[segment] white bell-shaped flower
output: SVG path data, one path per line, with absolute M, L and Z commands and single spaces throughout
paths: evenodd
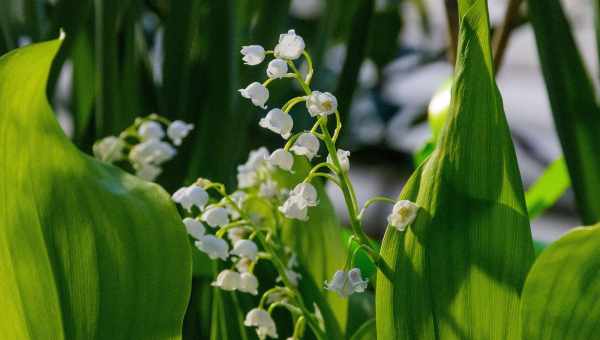
M 302 54 L 305 48 L 305 43 L 302 37 L 298 35 L 296 35 L 295 30 L 291 29 L 286 33 L 279 36 L 279 41 L 274 50 L 274 53 L 276 57 L 285 59 L 294 60 L 299 58 Z
M 95 157 L 103 161 L 111 163 L 121 160 L 124 158 L 123 151 L 125 145 L 124 141 L 117 137 L 113 136 L 108 136 L 95 143 L 93 147 L 93 152 Z
M 262 127 L 270 130 L 281 135 L 284 139 L 288 139 L 290 137 L 293 126 L 293 120 L 291 116 L 280 109 L 275 108 L 269 111 L 266 116 L 259 121 L 259 125 Z
M 269 97 L 269 92 L 267 88 L 262 84 L 257 82 L 253 82 L 243 89 L 238 90 L 244 98 L 250 99 L 253 105 L 266 109 L 266 103 Z
M 135 164 L 134 167 L 136 171 L 136 176 L 147 181 L 153 182 L 162 172 L 162 167 L 151 164 L 141 163 L 143 164 Z
M 336 271 L 331 281 L 329 282 L 325 281 L 325 288 L 328 290 L 333 291 L 337 293 L 343 297 L 347 297 L 352 294 L 356 292 L 358 293 L 362 292 L 366 289 L 368 282 L 367 280 L 363 280 L 361 274 L 360 269 L 354 268 L 347 272 L 340 270 Z
M 272 198 L 278 195 L 279 193 L 279 188 L 278 183 L 270 179 L 265 180 L 267 181 L 262 182 L 259 188 L 259 196 L 265 198 Z
M 277 58 L 269 62 L 266 72 L 268 77 L 274 79 L 280 78 L 286 75 L 288 71 L 288 66 L 286 61 L 282 59 L 278 58 Z
M 231 270 L 226 269 L 220 272 L 217 277 L 215 281 L 211 283 L 211 285 L 228 291 L 233 291 L 240 288 L 241 281 L 241 277 L 239 273 Z
M 199 239 L 204 236 L 206 230 L 203 224 L 195 219 L 193 218 L 187 217 L 183 219 L 183 222 L 186 228 L 187 233 L 194 238 L 198 240 Z
M 307 108 L 309 113 L 312 117 L 319 116 L 324 116 L 329 115 L 333 113 L 337 110 L 337 100 L 335 96 L 328 92 L 313 91 L 308 97 L 306 101 Z
M 244 323 L 245 326 L 250 327 L 257 327 L 257 335 L 262 339 L 268 336 L 272 338 L 277 338 L 278 336 L 276 328 L 276 324 L 268 312 L 262 309 L 258 308 L 254 308 L 247 313 Z
M 415 219 L 417 215 L 418 210 L 418 206 L 412 202 L 407 200 L 402 200 L 395 203 L 392 212 L 388 217 L 388 224 L 400 231 L 404 231 L 408 225 L 412 223 Z
M 227 209 L 222 207 L 214 206 L 209 206 L 204 212 L 201 216 L 201 220 L 207 223 L 211 227 L 220 227 L 229 223 L 229 215 Z
M 247 272 L 243 272 L 240 276 L 240 284 L 238 288 L 239 291 L 248 293 L 253 295 L 257 295 L 258 293 L 258 286 L 259 284 L 257 279 L 256 276 L 251 273 L 246 271 Z
M 317 137 L 310 133 L 302 133 L 298 138 L 293 145 L 290 150 L 296 154 L 302 156 L 306 156 L 310 161 L 316 155 L 318 151 L 320 146 L 319 141 Z
M 239 258 L 235 265 L 236 269 L 241 273 L 248 272 L 251 264 L 252 264 L 253 261 L 247 258 Z
M 284 215 L 287 219 L 297 219 L 303 221 L 308 221 L 308 207 L 303 199 L 299 197 L 293 196 L 289 196 L 283 205 L 278 208 Z
M 137 164 L 148 164 L 159 165 L 173 158 L 176 154 L 176 150 L 168 143 L 155 139 L 150 139 L 134 146 L 129 153 L 129 158 L 132 163 Z
M 317 192 L 314 186 L 306 181 L 301 183 L 297 184 L 291 192 L 289 196 L 295 196 L 299 197 L 305 201 L 307 206 L 313 207 L 317 205 L 318 201 L 318 197 Z
M 236 227 L 229 229 L 227 232 L 227 236 L 232 243 L 233 244 L 234 244 L 239 240 L 243 239 L 248 236 L 247 235 L 248 233 L 246 229 L 242 227 Z
M 165 134 L 164 130 L 160 123 L 153 121 L 144 121 L 138 128 L 138 134 L 142 141 L 145 141 L 154 139 L 159 140 L 163 138 Z
M 287 171 L 291 171 L 294 163 L 294 159 L 293 155 L 289 152 L 281 148 L 276 150 L 268 157 L 268 161 L 269 161 L 271 165 L 275 166 Z
M 258 249 L 257 245 L 253 241 L 246 239 L 241 239 L 235 242 L 234 247 L 230 253 L 234 255 L 238 256 L 242 258 L 247 258 L 253 261 L 255 261 L 257 257 Z
M 202 210 L 207 203 L 209 199 L 208 193 L 202 188 L 194 184 L 187 187 L 183 187 L 177 190 L 172 196 L 172 200 L 179 204 L 188 211 L 191 211 L 192 207 L 195 206 L 199 209 Z
M 336 152 L 338 160 L 340 164 L 341 169 L 339 170 L 346 172 L 349 170 L 350 165 L 349 160 L 350 152 L 342 149 L 338 149 Z M 333 164 L 333 160 L 329 154 L 327 157 L 327 162 L 331 164 Z
M 172 141 L 174 145 L 181 145 L 183 139 L 188 136 L 188 135 L 194 128 L 194 124 L 188 124 L 180 120 L 175 120 L 168 126 L 167 131 L 168 136 Z
M 243 46 L 240 52 L 243 56 L 242 60 L 243 60 L 246 65 L 250 65 L 252 66 L 260 64 L 265 58 L 265 50 L 262 46 L 258 45 L 250 45 L 246 46 Z
M 195 242 L 196 247 L 200 250 L 207 254 L 211 259 L 215 259 L 219 258 L 225 261 L 228 257 L 229 251 L 229 246 L 225 240 L 218 238 L 213 235 L 205 235 Z

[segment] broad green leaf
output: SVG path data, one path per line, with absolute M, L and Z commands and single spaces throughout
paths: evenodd
M 567 168 L 563 157 L 559 157 L 549 165 L 543 173 L 529 189 L 526 193 L 526 200 L 530 219 L 532 220 L 542 214 L 547 209 L 553 206 L 556 202 L 570 186 L 570 181 Z
M 533 258 L 532 242 L 524 196 L 515 154 L 503 109 L 502 101 L 494 79 L 489 34 L 489 20 L 486 0 L 460 1 L 459 5 L 460 23 L 459 50 L 453 83 L 451 105 L 446 124 L 437 147 L 429 159 L 419 167 L 404 187 L 399 198 L 414 201 L 420 208 L 415 222 L 402 232 L 390 227 L 386 232 L 382 245 L 381 255 L 392 273 L 387 276 L 380 272 L 377 281 L 376 298 L 377 336 L 381 339 L 519 339 L 519 297 L 525 277 Z
M 597 134 L 600 129 L 600 111 L 597 105 L 595 91 L 585 68 L 571 32 L 569 24 L 558 0 L 528 0 L 529 16 L 534 29 L 539 55 L 556 126 L 575 195 L 577 205 L 584 224 L 591 224 L 600 221 L 600 160 L 600 139 Z
M 521 313 L 522 321 L 523 339 L 532 340 L 584 340 L 597 338 L 600 325 L 600 306 L 598 302 L 600 291 L 600 224 L 590 227 L 583 227 L 574 229 L 544 250 L 534 264 L 526 280 L 522 296 L 522 308 Z
M 182 320 L 190 292 L 191 262 L 187 236 L 178 214 L 168 195 L 156 185 L 138 179 L 112 166 L 96 161 L 77 150 L 62 132 L 47 101 L 45 91 L 50 65 L 60 45 L 60 41 L 52 41 L 16 50 L 0 59 L 0 180 L 0 305 L 3 315 L 0 319 L 0 336 L 4 339 L 179 339 L 181 332 Z

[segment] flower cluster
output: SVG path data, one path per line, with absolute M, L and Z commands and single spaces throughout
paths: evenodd
M 96 158 L 109 163 L 124 161 L 128 162 L 133 168 L 137 176 L 149 181 L 154 181 L 162 172 L 162 164 L 172 159 L 177 152 L 174 146 L 179 146 L 184 138 L 193 130 L 194 126 L 178 120 L 172 122 L 155 114 L 152 114 L 145 118 L 139 118 L 128 128 L 118 136 L 108 136 L 96 142 L 93 147 L 93 151 Z M 166 134 L 171 143 L 163 140 Z M 167 127 L 165 132 L 163 125 Z

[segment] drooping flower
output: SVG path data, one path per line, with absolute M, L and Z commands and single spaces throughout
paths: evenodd
M 307 108 L 309 113 L 312 117 L 319 116 L 324 116 L 329 115 L 333 113 L 337 110 L 337 100 L 335 96 L 328 92 L 313 91 L 308 97 L 306 101 Z
M 360 293 L 364 291 L 367 287 L 368 281 L 362 279 L 360 269 L 354 268 L 347 272 L 340 270 L 336 271 L 331 281 L 329 282 L 325 281 L 325 288 L 328 290 L 333 291 L 337 293 L 343 297 L 347 297 L 352 294 L 356 292 Z
M 242 60 L 244 61 L 246 65 L 250 65 L 252 66 L 260 64 L 265 58 L 265 50 L 262 46 L 258 45 L 250 45 L 246 46 L 243 46 L 240 52 L 243 56 Z
M 193 218 L 187 217 L 183 219 L 183 222 L 186 228 L 187 233 L 193 237 L 198 240 L 199 239 L 204 236 L 205 232 L 205 228 L 203 224 L 195 219 Z
M 282 59 L 277 58 L 269 62 L 266 72 L 268 77 L 274 79 L 280 78 L 287 74 L 288 70 L 288 66 L 286 61 Z
M 293 145 L 290 149 L 292 151 L 296 154 L 302 156 L 306 156 L 310 161 L 317 154 L 320 145 L 317 137 L 312 134 L 307 132 L 300 135 Z
M 207 254 L 212 260 L 219 258 L 223 260 L 227 259 L 229 252 L 229 246 L 225 240 L 218 238 L 213 235 L 205 235 L 195 242 L 196 247 L 200 250 Z
M 117 137 L 113 136 L 107 136 L 94 144 L 93 148 L 93 152 L 96 158 L 109 163 L 115 162 L 123 159 L 123 150 L 125 146 L 124 141 Z
M 346 172 L 349 170 L 350 165 L 349 160 L 350 152 L 342 149 L 338 149 L 336 153 L 337 155 L 338 160 L 340 164 L 341 169 L 339 170 Z M 333 161 L 330 155 L 329 154 L 327 157 L 327 162 L 333 165 Z
M 281 148 L 276 150 L 268 157 L 268 161 L 269 161 L 271 165 L 275 166 L 287 171 L 291 171 L 292 167 L 294 163 L 294 159 L 293 155 L 289 152 Z
M 297 184 L 291 192 L 289 196 L 297 196 L 303 199 L 306 203 L 306 205 L 311 207 L 316 206 L 318 202 L 317 198 L 317 192 L 314 186 L 306 181 L 301 183 Z
M 281 58 L 285 59 L 294 60 L 301 56 L 305 48 L 305 43 L 302 37 L 296 34 L 293 29 L 284 34 L 280 34 L 279 41 L 274 50 L 274 53 L 277 58 Z
M 388 223 L 393 227 L 400 231 L 404 231 L 408 225 L 412 223 L 416 218 L 419 207 L 411 201 L 406 200 L 402 200 L 395 203 L 392 212 L 388 217 Z
M 168 143 L 155 139 L 150 139 L 134 146 L 129 153 L 129 159 L 134 165 L 150 164 L 159 165 L 173 158 L 176 154 L 176 150 Z
M 194 128 L 194 124 L 188 124 L 180 120 L 175 120 L 169 125 L 167 129 L 167 133 L 168 137 L 172 140 L 174 145 L 181 145 L 182 141 Z
M 238 256 L 242 258 L 247 258 L 253 261 L 255 261 L 257 257 L 258 249 L 257 245 L 253 241 L 246 239 L 241 239 L 235 242 L 234 247 L 230 253 L 234 255 Z
M 147 181 L 154 181 L 162 172 L 162 168 L 158 166 L 151 164 L 147 164 L 143 163 L 141 164 L 134 164 L 134 167 L 136 171 L 136 176 L 143 179 Z
M 238 289 L 239 291 L 249 293 L 253 295 L 257 295 L 258 293 L 257 289 L 259 284 L 257 279 L 256 276 L 251 273 L 246 271 L 247 272 L 243 272 L 240 276 L 240 283 Z
M 258 336 L 262 339 L 268 336 L 274 338 L 278 337 L 276 326 L 274 321 L 268 312 L 262 309 L 258 308 L 254 308 L 247 313 L 244 323 L 245 326 L 250 327 L 257 327 L 256 331 Z
M 243 89 L 238 90 L 244 98 L 250 99 L 253 105 L 266 109 L 266 103 L 269 97 L 269 92 L 267 88 L 262 84 L 257 82 L 253 82 Z
M 291 116 L 280 109 L 276 108 L 269 111 L 266 116 L 259 121 L 259 125 L 262 127 L 270 130 L 281 135 L 284 139 L 288 139 L 290 137 L 293 126 L 293 120 Z
M 199 209 L 202 210 L 207 203 L 209 199 L 209 195 L 204 189 L 199 186 L 192 184 L 192 185 L 178 189 L 172 196 L 173 201 L 179 204 L 188 211 L 191 211 L 192 207 L 195 206 Z
M 215 281 L 211 283 L 211 285 L 228 291 L 233 291 L 240 288 L 241 278 L 239 273 L 231 270 L 226 269 L 220 272 L 217 277 Z
M 211 227 L 220 227 L 229 223 L 229 215 L 227 209 L 222 207 L 214 206 L 209 206 L 204 212 L 201 217 L 201 220 L 207 223 Z
M 308 207 L 312 207 L 317 205 L 317 190 L 309 183 L 303 183 L 298 184 L 290 193 L 289 196 L 282 206 L 278 208 L 287 218 L 294 219 L 298 219 L 304 221 L 308 220 L 308 216 L 307 213 Z
M 152 121 L 144 121 L 138 128 L 138 134 L 142 141 L 152 140 L 154 139 L 159 140 L 164 137 L 165 133 L 162 127 L 158 122 Z

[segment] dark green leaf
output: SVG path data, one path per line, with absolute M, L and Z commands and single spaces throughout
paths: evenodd
M 366 322 L 354 333 L 350 339 L 351 340 L 372 340 L 376 339 L 376 321 L 375 319 L 371 319 Z

